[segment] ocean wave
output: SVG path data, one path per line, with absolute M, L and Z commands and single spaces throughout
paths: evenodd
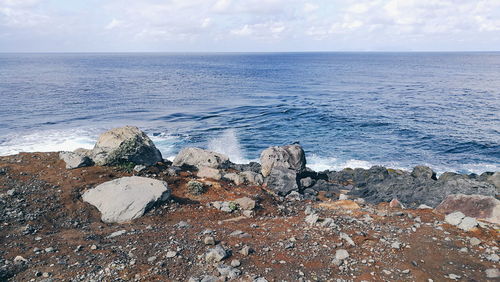
M 66 129 L 64 130 L 54 130 L 36 131 L 29 133 L 9 134 L 11 135 L 4 136 L 0 142 L 0 155 L 3 156 L 16 154 L 22 152 L 44 152 L 71 151 L 80 148 L 91 149 L 94 145 L 99 132 L 94 129 Z
M 0 156 L 11 155 L 23 152 L 45 152 L 72 151 L 78 148 L 92 149 L 99 135 L 106 130 L 94 128 L 79 128 L 77 129 L 49 130 L 3 136 L 0 142 Z M 410 159 L 406 162 L 380 162 L 349 158 L 340 158 L 323 156 L 313 153 L 306 153 L 307 166 L 316 171 L 333 170 L 337 171 L 347 168 L 359 168 L 368 169 L 373 166 L 378 165 L 395 169 L 411 170 L 415 165 L 425 165 L 430 167 L 439 175 L 447 171 L 469 174 L 473 173 L 480 174 L 487 171 L 500 171 L 500 165 L 480 162 L 476 163 L 449 164 L 429 163 L 412 163 Z M 225 129 L 219 134 L 207 140 L 205 144 L 197 144 L 208 149 L 228 156 L 232 162 L 243 164 L 254 161 L 259 162 L 258 158 L 251 158 L 248 153 L 244 150 L 239 138 L 237 129 Z M 183 146 L 190 146 L 189 136 L 181 136 L 173 135 L 167 132 L 159 132 L 152 129 L 144 129 L 165 158 L 172 161 Z

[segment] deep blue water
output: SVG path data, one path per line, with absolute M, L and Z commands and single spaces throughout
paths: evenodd
M 166 157 L 171 157 L 183 147 L 193 145 L 225 152 L 235 161 L 254 160 L 265 147 L 299 141 L 305 148 L 309 163 L 316 169 L 351 167 L 367 167 L 376 164 L 405 168 L 420 164 L 429 165 L 438 171 L 482 172 L 500 170 L 500 53 L 271 53 L 267 54 L 0 54 L 0 156 L 21 151 L 58 151 L 91 146 L 98 134 L 109 128 L 127 124 L 140 126 L 150 135 Z

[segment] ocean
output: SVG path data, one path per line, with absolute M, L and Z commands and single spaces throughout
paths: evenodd
M 233 162 L 246 162 L 258 159 L 260 152 L 270 146 L 300 142 L 306 152 L 308 166 L 316 170 L 368 167 L 376 165 L 407 169 L 417 165 L 428 165 L 438 172 L 450 171 L 469 173 L 500 170 L 500 53 L 220 53 L 198 54 L 163 53 L 83 54 L 0 54 L 0 155 L 8 155 L 20 152 L 73 150 L 80 147 L 91 148 L 99 134 L 110 128 L 126 125 L 135 125 L 146 131 L 166 158 L 172 158 L 184 146 L 197 146 L 227 154 Z

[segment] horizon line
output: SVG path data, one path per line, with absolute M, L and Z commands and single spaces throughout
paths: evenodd
M 15 52 L 5 51 L 0 51 L 0 54 L 135 54 L 146 54 L 144 53 L 157 54 L 253 54 L 286 53 L 361 53 L 498 53 L 500 50 L 442 50 L 438 51 L 434 50 L 422 50 L 414 51 L 416 50 L 396 51 L 367 51 L 363 50 L 357 51 L 348 51 L 345 50 L 341 51 L 19 51 Z

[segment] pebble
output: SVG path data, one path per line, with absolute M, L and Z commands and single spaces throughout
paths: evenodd
M 204 238 L 204 244 L 207 245 L 215 245 L 215 238 L 211 236 L 208 236 Z
M 228 254 L 226 250 L 220 245 L 218 245 L 208 251 L 205 256 L 205 260 L 208 262 L 219 262 L 228 256 Z
M 397 242 L 395 242 L 391 244 L 391 247 L 394 249 L 400 249 L 401 247 L 401 243 Z
M 499 278 L 500 276 L 500 270 L 496 268 L 492 268 L 485 270 L 486 276 L 488 278 Z
M 335 258 L 336 259 L 340 261 L 341 261 L 348 258 L 349 256 L 349 254 L 347 250 L 343 249 L 340 249 L 336 251 Z
M 120 230 L 112 233 L 108 236 L 107 237 L 108 239 L 113 238 L 124 234 L 128 231 L 124 230 Z
M 168 258 L 172 258 L 176 256 L 177 254 L 177 252 L 175 251 L 169 251 L 166 253 L 166 257 Z
M 245 245 L 240 251 L 241 254 L 247 256 L 253 251 L 249 246 Z
M 238 260 L 237 259 L 233 259 L 231 262 L 231 266 L 234 267 L 239 267 L 241 264 L 242 263 Z
M 469 243 L 473 246 L 476 246 L 481 244 L 481 240 L 475 237 L 473 237 L 469 239 Z
M 496 254 L 491 254 L 487 256 L 486 259 L 493 262 L 498 262 L 500 261 L 500 257 Z

